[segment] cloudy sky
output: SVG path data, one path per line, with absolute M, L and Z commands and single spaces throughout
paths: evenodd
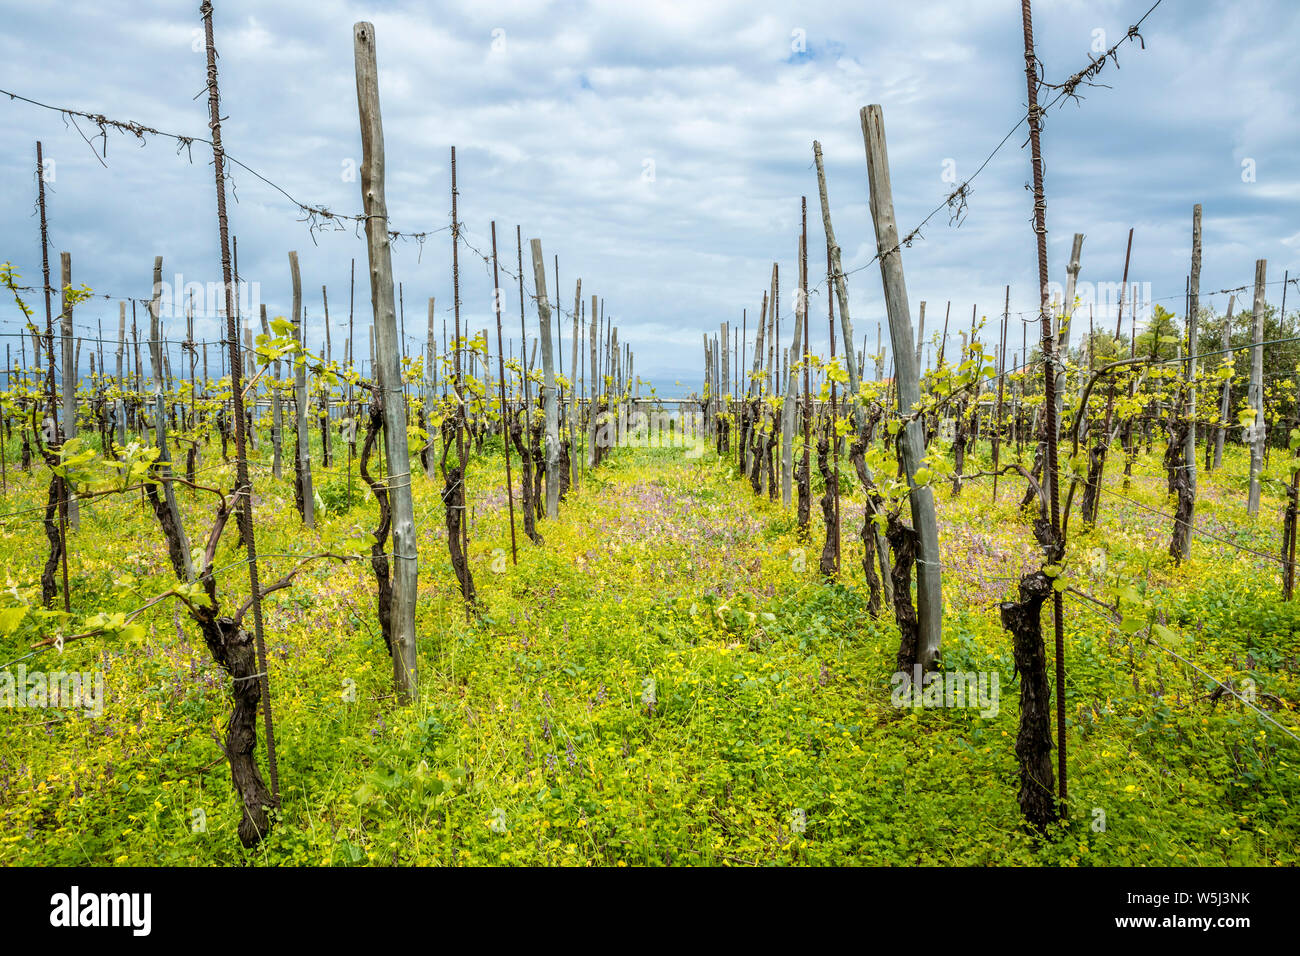
M 666 391 L 701 381 L 701 333 L 749 315 L 750 336 L 774 260 L 782 267 L 782 337 L 789 335 L 801 196 L 809 197 L 809 285 L 823 281 L 826 261 L 811 142 L 823 143 L 834 223 L 847 271 L 867 264 L 875 250 L 858 109 L 882 104 L 898 218 L 906 231 L 981 163 L 1024 113 L 1025 85 L 1019 4 L 991 0 L 805 4 L 760 2 L 454 3 L 216 0 L 226 150 L 303 202 L 353 214 L 361 207 L 352 24 L 365 19 L 376 24 L 392 229 L 441 232 L 393 248 L 412 351 L 423 336 L 429 296 L 437 298 L 438 332 L 451 307 L 450 146 L 456 146 L 464 239 L 486 253 L 495 218 L 503 262 L 515 271 L 515 226 L 543 243 L 550 285 L 558 255 L 561 305 L 572 309 L 575 280 L 597 295 L 637 355 L 636 370 Z M 1300 5 L 1288 0 L 1165 0 L 1141 28 L 1146 48 L 1127 43 L 1082 101 L 1051 111 L 1044 129 L 1051 278 L 1061 282 L 1073 232 L 1083 232 L 1082 283 L 1118 282 L 1128 228 L 1135 229 L 1130 277 L 1181 316 L 1194 202 L 1204 204 L 1204 290 L 1252 283 L 1256 258 L 1268 259 L 1270 302 L 1280 300 L 1284 269 L 1300 275 L 1300 158 L 1295 135 Z M 115 330 L 119 298 L 149 296 L 153 256 L 162 255 L 167 283 L 221 280 L 210 152 L 110 133 L 103 163 L 82 137 L 101 148 L 96 128 L 0 95 L 0 257 L 37 285 L 40 267 L 34 162 L 38 138 L 51 165 L 48 200 L 52 257 L 71 252 L 74 281 L 109 296 L 78 308 L 77 325 Z M 4 2 L 0 88 L 34 99 L 193 136 L 208 134 L 198 1 Z M 902 256 L 913 313 L 927 299 L 927 332 L 936 330 L 950 299 L 954 331 L 978 313 L 999 316 L 1008 283 L 1014 314 L 1036 307 L 1029 161 L 1023 126 L 976 178 L 959 226 L 942 210 Z M 256 282 L 272 316 L 289 312 L 288 250 L 299 251 L 312 343 L 322 339 L 321 284 L 328 285 L 335 354 L 347 327 L 350 260 L 365 277 L 365 242 L 354 229 L 312 231 L 288 198 L 236 167 L 230 213 L 244 279 Z M 1034 29 L 1047 80 L 1061 81 L 1123 35 L 1152 0 L 1038 0 Z M 462 320 L 475 331 L 491 322 L 491 277 L 482 259 L 461 248 Z M 878 266 L 849 276 L 853 320 L 873 346 L 883 309 Z M 518 287 L 504 279 L 507 335 L 519 336 Z M 812 295 L 814 351 L 826 343 L 825 293 Z M 370 325 L 369 290 L 363 277 L 356 296 L 356 328 Z M 197 335 L 216 337 L 216 316 L 199 316 Z M 6 332 L 16 331 L 15 307 L 0 302 Z M 1018 348 L 1021 325 L 1013 321 L 1009 348 Z

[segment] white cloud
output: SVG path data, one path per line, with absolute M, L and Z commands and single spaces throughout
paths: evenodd
M 377 9 L 347 0 L 268 4 L 224 0 L 216 17 L 227 149 L 302 200 L 350 213 L 360 211 L 359 183 L 342 174 L 360 154 L 352 56 L 352 24 L 369 18 L 377 27 L 392 223 L 408 231 L 440 229 L 449 221 L 449 146 L 457 145 L 461 216 L 468 241 L 486 252 L 493 217 L 504 263 L 514 270 L 514 224 L 559 258 L 566 308 L 579 274 L 638 352 L 637 369 L 663 382 L 698 382 L 699 334 L 757 312 L 774 257 L 781 263 L 783 312 L 791 301 L 800 195 L 809 196 L 809 272 L 817 282 L 825 269 L 811 142 L 822 141 L 836 229 L 848 269 L 865 265 L 875 251 L 857 110 L 870 101 L 884 105 L 897 210 L 906 231 L 952 189 L 941 177 L 946 158 L 968 176 L 1020 115 L 1025 95 L 1019 12 L 975 1 L 902 5 L 741 3 L 397 3 Z M 1128 228 L 1136 226 L 1132 269 L 1162 294 L 1182 295 L 1192 203 L 1205 204 L 1205 286 L 1237 285 L 1263 256 L 1278 275 L 1295 263 L 1300 174 L 1292 122 L 1300 72 L 1288 46 L 1300 30 L 1300 8 L 1281 0 L 1257 0 L 1245 8 L 1161 7 L 1143 27 L 1147 50 L 1128 45 L 1081 104 L 1052 111 L 1044 132 L 1053 277 L 1060 275 L 1072 232 L 1085 232 L 1083 278 L 1118 280 Z M 107 171 L 59 116 L 0 98 L 7 135 L 0 143 L 0 214 L 7 225 L 1 256 L 33 279 L 40 259 L 31 217 L 33 142 L 40 137 L 58 172 L 50 197 L 52 243 L 73 253 L 75 280 L 117 295 L 147 295 L 153 254 L 164 254 L 167 269 L 206 282 L 218 276 L 211 170 L 200 148 L 192 165 L 169 145 L 110 135 Z M 155 0 L 16 7 L 0 40 L 7 88 L 40 99 L 199 135 L 207 130 L 202 55 L 192 52 L 195 10 Z M 977 179 L 960 229 L 941 210 L 903 256 L 913 308 L 928 300 L 927 330 L 950 299 L 954 316 L 1000 312 L 1004 284 L 1012 284 L 1012 310 L 1031 309 L 1035 270 L 1022 129 Z M 300 252 L 306 289 L 330 288 L 332 318 L 345 325 L 349 262 L 366 254 L 353 229 L 310 237 L 293 206 L 245 172 L 233 170 L 239 203 L 230 206 L 243 276 L 259 280 L 272 314 L 288 309 L 287 250 Z M 1095 28 L 1116 40 L 1146 4 L 1039 3 L 1035 33 L 1047 77 L 1058 81 L 1085 62 Z M 447 232 L 394 248 L 397 275 L 422 327 L 426 297 L 451 304 L 450 247 Z M 488 270 L 462 250 L 462 317 L 477 328 L 491 321 Z M 883 310 L 875 265 L 850 277 L 854 318 L 872 341 Z M 116 324 L 116 301 L 79 309 L 78 322 Z M 356 297 L 358 330 L 369 325 L 364 277 Z M 1240 182 L 1244 157 L 1257 161 L 1257 182 Z M 805 31 L 807 54 L 790 49 L 794 29 Z M 517 314 L 513 281 L 507 283 L 507 315 Z M 307 300 L 312 324 L 322 315 L 315 292 Z

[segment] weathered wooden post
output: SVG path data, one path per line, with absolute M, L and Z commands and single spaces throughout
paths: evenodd
M 554 343 L 551 326 L 551 309 L 547 295 L 545 267 L 540 238 L 530 239 L 537 301 L 544 378 L 543 397 L 545 419 L 546 493 L 547 518 L 554 520 L 558 517 L 559 486 L 558 477 L 558 465 L 560 450 L 558 412 L 553 349 Z
M 1005 358 L 1007 325 L 1009 317 L 1009 284 L 1005 289 L 1004 312 L 1001 325 L 1000 346 L 996 358 L 998 385 L 992 439 L 993 473 L 992 500 L 996 503 L 997 495 L 1003 415 L 1003 405 L 1006 364 Z
M 392 597 L 392 650 L 395 684 L 401 697 L 408 701 L 416 695 L 417 667 L 415 636 L 415 612 L 417 589 L 417 549 L 410 478 L 410 461 L 403 404 L 395 398 L 401 394 L 391 256 L 384 182 L 384 148 L 374 25 L 363 21 L 354 25 L 355 70 L 362 143 L 361 186 L 364 208 L 374 325 L 379 341 L 379 361 L 376 367 L 378 386 L 383 402 L 386 459 L 393 527 L 394 586 Z
M 307 426 L 306 362 L 300 357 L 294 357 L 294 394 L 296 435 L 295 467 L 300 513 L 305 526 L 310 529 L 314 527 L 314 500 L 311 482 L 309 445 L 310 435 Z M 293 305 L 292 318 L 295 341 L 301 346 L 303 342 L 303 329 L 300 273 L 296 251 L 289 251 L 289 256 L 292 284 Z
M 116 360 L 116 376 L 118 389 L 124 389 L 123 372 L 123 360 L 125 351 L 126 305 L 125 301 L 119 301 L 119 329 L 118 346 L 115 354 Z
M 813 415 L 810 385 L 810 338 L 809 329 L 811 325 L 807 260 L 807 232 L 806 197 L 801 197 L 801 233 L 799 247 L 799 258 L 800 292 L 804 310 L 803 338 L 799 361 L 803 368 L 803 397 L 802 408 L 803 442 L 802 457 L 797 480 L 798 486 L 797 524 L 803 534 L 807 534 L 810 520 L 811 498 L 811 423 Z
M 512 562 L 517 565 L 517 543 L 513 501 L 513 491 L 510 448 L 511 442 L 510 425 L 505 384 L 503 334 L 501 312 L 502 291 L 499 282 L 495 219 L 491 225 L 493 280 L 493 306 L 496 320 L 498 347 L 499 396 L 501 413 L 503 451 L 505 456 L 507 494 L 510 520 Z M 429 364 L 432 365 L 432 355 L 434 348 L 434 301 L 432 296 L 429 300 L 428 335 Z
M 856 396 L 859 388 L 859 370 L 854 349 L 854 337 L 845 278 L 843 273 L 841 248 L 836 240 L 833 228 L 826 184 L 822 150 L 819 142 L 814 140 L 813 147 L 825 237 L 830 253 L 834 292 L 837 300 L 844 350 L 845 365 L 851 394 Z M 859 428 L 863 427 L 864 419 L 863 409 L 854 401 L 853 406 Z M 924 303 L 922 303 L 922 317 L 924 314 Z
M 330 402 L 332 390 L 328 382 L 318 376 L 318 383 L 321 389 L 321 420 L 320 425 L 322 440 L 322 465 L 328 469 L 333 462 L 332 444 L 330 430 Z M 332 363 L 332 347 L 326 286 L 322 284 L 322 292 L 325 332 L 325 362 Z
M 1220 396 L 1219 417 L 1214 446 L 1212 469 L 1217 471 L 1221 466 L 1231 398 L 1231 377 L 1224 378 Z M 1230 356 L 1232 323 L 1235 303 L 1235 293 L 1230 297 L 1224 322 L 1221 343 L 1221 348 L 1225 356 Z
M 61 294 L 61 313 L 60 317 L 63 373 L 62 378 L 62 410 L 63 426 L 61 438 L 66 441 L 77 436 L 76 405 L 76 391 L 77 363 L 74 350 L 73 307 L 68 295 L 71 284 L 71 261 L 69 252 L 60 252 L 61 276 L 60 284 Z M 65 482 L 64 487 L 67 493 L 66 508 L 68 522 L 73 530 L 79 529 L 79 513 L 78 500 L 69 483 Z
M 722 453 L 729 452 L 731 427 L 729 419 L 731 386 L 730 379 L 730 359 L 729 324 L 725 321 L 720 323 L 720 390 L 719 399 L 724 417 L 722 424 L 723 432 Z
M 917 485 L 915 477 L 925 452 L 922 424 L 911 414 L 920 401 L 919 379 L 913 343 L 914 339 L 901 260 L 901 248 L 894 211 L 881 106 L 871 104 L 860 111 L 867 161 L 871 211 L 874 225 L 891 338 L 899 412 L 908 418 L 898 438 L 906 478 L 910 487 L 910 501 L 914 530 L 917 536 L 917 600 L 918 634 L 916 662 L 926 669 L 932 668 L 941 650 L 942 607 L 940 565 L 935 505 L 930 487 Z
M 279 381 L 281 370 L 280 362 L 275 360 L 272 367 L 272 381 L 270 385 L 272 422 L 272 469 L 273 477 L 278 480 L 282 477 L 282 449 L 283 421 L 282 402 Z M 260 322 L 263 334 L 270 338 L 271 332 L 268 321 L 266 306 L 263 302 L 260 306 Z
M 1201 240 L 1202 236 L 1201 223 L 1202 206 L 1198 203 L 1193 206 L 1193 234 L 1191 270 L 1189 279 L 1187 324 L 1188 344 L 1188 360 L 1186 372 L 1186 432 L 1183 443 L 1183 473 L 1176 482 L 1179 492 L 1176 524 L 1170 550 L 1177 560 L 1189 559 L 1191 554 L 1191 537 L 1195 524 L 1195 506 L 1197 482 L 1196 461 L 1196 381 L 1197 369 L 1199 290 L 1202 250 Z
M 591 468 L 597 465 L 600 457 L 597 446 L 597 401 L 599 390 L 597 377 L 598 343 L 597 296 L 593 294 L 591 298 L 591 319 L 588 324 L 589 332 L 589 357 L 591 372 L 588 390 L 588 440 L 587 467 Z
M 578 473 L 580 469 L 580 453 L 577 432 L 580 425 L 580 399 L 578 366 L 579 360 L 579 318 L 582 302 L 581 294 L 582 280 L 578 277 L 576 284 L 573 314 L 569 398 L 567 412 L 568 426 L 570 484 L 576 489 Z
M 806 290 L 798 288 L 795 295 L 795 325 L 793 342 L 786 363 L 785 395 L 782 406 L 781 429 L 781 446 L 782 458 L 781 483 L 782 505 L 787 508 L 791 505 L 793 476 L 793 434 L 796 421 L 796 410 L 799 403 L 797 372 L 797 366 L 790 368 L 790 359 L 795 359 L 802 347 L 802 333 L 806 303 Z
M 1067 279 L 1059 324 L 1057 340 L 1057 354 L 1059 361 L 1056 374 L 1056 417 L 1058 437 L 1064 408 L 1064 397 L 1067 390 L 1065 358 L 1068 354 L 1077 280 L 1080 269 L 1081 246 L 1085 236 L 1080 233 L 1074 233 L 1071 253 L 1067 268 Z M 1082 409 L 1078 414 L 1084 414 Z
M 824 231 L 830 255 L 833 285 L 839 308 L 840 322 L 850 399 L 859 436 L 866 428 L 865 412 L 857 398 L 860 387 L 860 365 L 854 350 L 854 334 L 845 279 L 843 272 L 841 248 L 835 239 L 825 178 L 823 156 L 820 143 L 814 140 L 813 145 Z M 876 554 L 881 566 L 882 580 L 887 600 L 892 601 L 892 584 L 890 577 L 888 547 L 884 532 L 872 522 L 876 546 Z M 874 478 L 864 463 L 855 460 L 855 469 L 860 468 L 865 483 L 874 487 Z M 868 488 L 868 510 L 873 516 L 876 512 L 875 502 L 870 496 L 872 488 Z M 917 359 L 919 368 L 921 333 L 918 330 Z M 921 302 L 921 325 L 923 329 L 925 305 Z
M 425 375 L 425 391 L 426 405 L 431 405 L 433 398 L 433 390 L 436 349 L 435 316 L 435 297 L 430 296 L 428 300 Z M 500 293 L 498 289 L 493 294 L 499 308 Z
M 916 343 L 916 361 L 918 369 L 918 374 L 923 374 L 924 370 L 922 363 L 922 349 L 924 337 L 924 333 L 926 306 L 926 300 L 921 300 L 919 304 L 918 325 Z
M 258 402 L 255 375 L 255 357 L 252 332 L 245 321 L 241 318 L 240 323 L 242 327 L 243 344 L 245 361 L 244 379 L 248 384 L 245 388 L 252 387 L 248 417 L 247 433 L 252 450 L 256 452 L 258 448 L 257 430 L 255 424 Z
M 1258 513 L 1260 501 L 1260 474 L 1262 470 L 1266 430 L 1263 385 L 1264 310 L 1266 305 L 1266 259 L 1258 259 L 1256 265 L 1252 322 L 1252 361 L 1248 400 L 1255 413 L 1255 423 L 1249 431 L 1250 461 L 1248 503 L 1248 514 L 1254 515 Z

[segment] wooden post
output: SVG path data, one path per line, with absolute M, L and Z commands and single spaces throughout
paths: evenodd
M 1216 432 L 1212 469 L 1217 470 L 1221 467 L 1223 450 L 1230 408 L 1231 388 L 1231 378 L 1226 378 L 1223 383 L 1220 399 L 1219 414 L 1219 422 Z M 1224 355 L 1230 357 L 1232 322 L 1235 303 L 1235 294 L 1230 296 L 1224 323 L 1221 345 Z
M 706 435 L 710 434 L 712 429 L 712 407 L 713 401 L 711 387 L 711 371 L 710 344 L 708 336 L 705 332 L 702 336 L 703 350 L 703 368 L 702 391 L 705 421 L 704 422 Z
M 554 362 L 554 342 L 551 326 L 551 310 L 547 294 L 545 267 L 540 238 L 530 239 L 536 293 L 544 378 L 543 397 L 545 419 L 546 493 L 547 518 L 554 520 L 558 517 L 559 484 L 558 479 L 558 464 L 560 452 L 558 412 Z
M 125 349 L 126 311 L 126 301 L 119 301 L 119 331 L 118 346 L 116 352 L 116 383 L 119 389 L 124 389 L 123 372 L 123 361 Z
M 280 361 L 275 360 L 272 367 L 272 379 L 270 387 L 272 420 L 272 469 L 273 477 L 278 480 L 282 477 L 282 455 L 283 421 L 282 402 L 279 382 L 281 371 Z M 260 322 L 263 334 L 270 338 L 271 332 L 268 321 L 266 306 L 263 302 L 260 306 Z
M 822 151 L 818 140 L 813 144 L 825 238 L 829 249 L 835 294 L 838 303 L 848 385 L 849 403 L 852 409 L 858 432 L 863 433 L 866 427 L 865 412 L 857 398 L 859 394 L 861 369 L 854 348 L 854 334 L 845 279 L 843 272 L 841 251 L 834 234 L 825 179 Z M 892 601 L 892 587 L 888 546 L 884 531 L 875 526 L 876 553 L 881 568 L 883 585 L 888 599 Z M 862 468 L 868 482 L 874 483 L 874 477 L 864 463 Z M 917 359 L 919 367 L 921 334 L 917 332 Z M 921 302 L 921 328 L 924 323 L 925 302 Z M 874 501 L 870 506 L 874 514 Z
M 920 401 L 919 378 L 913 345 L 914 339 L 901 260 L 901 250 L 893 206 L 887 152 L 881 107 L 871 104 L 860 111 L 867 160 L 871 210 L 875 231 L 887 313 L 890 326 L 896 389 L 900 414 L 909 415 Z M 915 474 L 926 451 L 921 423 L 914 418 L 907 422 L 897 438 L 909 487 L 913 526 L 919 540 L 916 560 L 918 632 L 917 662 L 926 670 L 933 666 L 941 647 L 942 608 L 940 562 L 935 508 L 931 488 L 916 485 Z
M 62 379 L 62 408 L 63 428 L 61 440 L 73 438 L 77 436 L 76 404 L 77 361 L 75 355 L 73 323 L 73 307 L 68 297 L 68 291 L 71 284 L 71 261 L 69 252 L 60 252 L 61 276 L 60 284 L 61 294 L 61 327 L 63 372 Z M 79 529 L 79 513 L 78 500 L 69 482 L 65 482 L 64 487 L 67 493 L 66 509 L 68 522 L 73 530 Z
M 720 391 L 719 398 L 724 416 L 730 411 L 730 355 L 729 324 L 725 321 L 720 323 Z M 722 426 L 726 433 L 724 437 L 725 450 L 729 450 L 730 434 L 730 421 L 724 418 Z
M 322 293 L 325 330 L 325 359 L 327 363 L 332 361 L 332 345 L 330 328 L 328 307 L 327 286 L 322 284 Z
M 791 501 L 793 473 L 793 436 L 796 412 L 799 401 L 798 391 L 797 360 L 794 367 L 790 367 L 790 359 L 795 359 L 801 350 L 806 304 L 806 291 L 800 287 L 795 294 L 795 319 L 793 343 L 787 355 L 785 393 L 782 407 L 781 438 L 782 456 L 781 487 L 783 507 L 789 508 Z
M 813 147 L 825 237 L 830 252 L 834 290 L 839 310 L 841 331 L 843 339 L 845 364 L 850 395 L 857 396 L 859 390 L 859 370 L 853 345 L 854 339 L 846 283 L 842 267 L 841 249 L 836 240 L 833 228 L 826 185 L 821 144 L 814 140 Z M 858 402 L 853 401 L 855 418 L 859 428 L 864 427 L 864 413 Z M 924 303 L 922 303 L 922 317 L 924 314 Z
M 1005 356 L 1007 327 L 1009 316 L 1009 284 L 1005 291 L 1004 314 L 1002 320 L 999 351 L 997 357 L 998 387 L 992 437 L 993 474 L 992 499 L 996 503 L 997 494 L 1003 409 L 1004 388 L 1006 367 Z
M 885 376 L 884 361 L 884 351 L 882 337 L 882 325 L 878 321 L 877 326 L 878 339 L 876 355 L 875 356 L 875 381 L 883 381 Z
M 511 443 L 510 426 L 505 385 L 503 336 L 501 312 L 502 291 L 499 282 L 495 224 L 493 219 L 491 227 L 493 278 L 494 287 L 493 304 L 497 328 L 498 347 L 499 393 L 501 412 L 503 450 L 505 455 L 507 493 L 511 534 L 512 562 L 517 565 L 517 542 L 513 502 L 510 447 Z M 431 358 L 434 346 L 434 301 L 432 296 L 429 301 L 428 336 L 427 345 Z
M 247 433 L 252 451 L 258 450 L 257 431 L 255 425 L 257 406 L 257 388 L 254 377 L 256 373 L 252 331 L 241 317 L 245 364 L 244 379 L 254 388 L 250 397 L 248 414 L 250 418 L 247 428 Z
M 314 528 L 314 499 L 311 481 L 309 446 L 310 435 L 307 425 L 307 400 L 305 364 L 300 357 L 294 359 L 294 397 L 297 438 L 296 442 L 295 469 L 300 491 L 303 523 L 309 529 Z M 292 318 L 295 339 L 301 347 L 304 333 L 302 315 L 301 281 L 296 251 L 290 251 L 289 256 L 292 284 L 293 301 Z
M 155 256 L 153 270 L 153 284 L 149 308 L 150 319 L 149 336 L 147 344 L 151 363 L 152 384 L 159 387 L 163 382 L 163 375 L 161 355 L 161 335 L 160 316 L 163 256 Z
M 435 297 L 430 296 L 428 300 L 426 350 L 425 373 L 425 381 L 426 405 L 431 405 L 433 398 L 432 388 L 436 351 L 435 314 Z M 498 289 L 494 296 L 499 311 L 500 293 Z M 504 403 L 502 411 L 504 417 Z
M 591 373 L 591 380 L 588 389 L 588 441 L 587 464 L 588 468 L 595 467 L 599 459 L 596 442 L 597 438 L 597 400 L 599 389 L 597 377 L 598 345 L 597 296 L 593 294 L 591 298 L 591 310 L 589 324 L 589 357 Z
M 333 464 L 332 445 L 330 428 L 331 420 L 330 416 L 332 391 L 331 387 L 322 377 L 318 376 L 318 385 L 321 390 L 321 405 L 322 465 L 327 468 Z M 323 283 L 322 290 L 325 334 L 324 341 L 325 363 L 332 363 L 332 347 L 328 306 L 327 287 Z
M 1188 396 L 1186 405 L 1187 431 L 1184 441 L 1184 461 L 1186 485 L 1186 500 L 1178 510 L 1185 513 L 1184 527 L 1178 530 L 1177 537 L 1180 560 L 1190 558 L 1192 532 L 1195 526 L 1195 508 L 1197 481 L 1196 458 L 1197 425 L 1196 420 L 1196 390 L 1195 381 L 1197 372 L 1199 291 L 1202 251 L 1202 206 L 1198 203 L 1193 206 L 1193 242 L 1187 317 L 1188 347 L 1188 359 L 1186 384 Z
M 402 283 L 398 282 L 398 303 L 399 325 L 398 345 L 399 351 L 399 372 L 405 369 L 405 358 L 406 338 L 404 320 L 404 298 L 402 288 Z M 404 414 L 405 416 L 406 386 L 404 377 L 401 384 L 403 398 Z
M 916 344 L 916 361 L 919 375 L 924 375 L 924 367 L 922 363 L 922 350 L 924 335 L 925 318 L 926 308 L 926 300 L 921 300 L 919 304 L 918 326 Z
M 762 426 L 766 420 L 766 413 L 761 401 L 762 397 L 766 390 L 766 380 L 761 378 L 765 331 L 768 321 L 768 314 L 771 300 L 769 290 L 764 290 L 753 350 L 752 366 L 746 400 L 752 400 L 750 429 L 754 437 L 746 443 L 744 454 L 744 474 L 752 476 L 754 465 L 753 460 L 756 452 L 762 455 Z M 754 489 L 758 494 L 762 491 L 765 469 L 760 468 L 758 482 Z
M 767 379 L 764 391 L 767 396 L 779 395 L 784 385 L 778 376 L 778 368 L 776 364 L 778 360 L 777 351 L 780 346 L 776 336 L 777 324 L 777 314 L 779 310 L 779 264 L 773 262 L 771 305 L 768 312 L 767 343 Z
M 798 525 L 806 535 L 808 528 L 811 504 L 811 423 L 813 412 L 810 391 L 810 364 L 808 360 L 810 352 L 810 327 L 807 255 L 807 232 L 806 197 L 801 197 L 801 234 L 799 248 L 799 274 L 804 314 L 802 347 L 799 351 L 799 362 L 803 367 L 803 403 L 802 408 L 803 430 L 803 448 L 799 487 Z
M 1077 279 L 1080 269 L 1081 246 L 1085 236 L 1080 233 L 1074 233 L 1071 254 L 1067 267 L 1067 279 L 1057 339 L 1057 355 L 1059 359 L 1056 375 L 1056 388 L 1055 392 L 1058 439 L 1066 389 L 1066 374 L 1065 363 L 1069 345 Z
M 1267 259 L 1259 259 L 1256 263 L 1252 325 L 1252 360 L 1248 399 L 1255 412 L 1255 423 L 1250 433 L 1250 460 L 1248 506 L 1248 514 L 1258 514 L 1260 499 L 1260 474 L 1262 470 L 1266 430 L 1263 387 L 1263 352 L 1266 273 Z
M 578 374 L 579 350 L 579 315 L 581 307 L 581 295 L 582 281 L 579 276 L 576 285 L 573 314 L 570 375 L 571 384 L 569 392 L 568 411 L 569 465 L 571 485 L 576 489 L 580 460 L 579 446 L 576 438 L 579 421 L 579 402 L 580 396 Z
M 384 150 L 374 26 L 366 21 L 354 25 L 355 71 L 363 150 L 361 185 L 365 217 L 374 327 L 379 341 L 377 379 L 383 402 L 386 459 L 393 524 L 394 587 L 392 598 L 392 648 L 395 683 L 402 698 L 408 702 L 416 695 L 417 679 L 415 624 L 417 553 L 410 474 L 410 460 L 401 392 L 391 254 L 384 184 Z

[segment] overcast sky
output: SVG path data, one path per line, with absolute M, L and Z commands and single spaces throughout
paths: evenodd
M 376 25 L 392 229 L 439 233 L 393 246 L 412 351 L 425 332 L 428 297 L 436 296 L 439 334 L 451 307 L 450 147 L 455 144 L 465 240 L 487 253 L 495 218 L 503 263 L 516 270 L 515 224 L 527 239 L 541 238 L 554 297 L 553 257 L 559 255 L 560 305 L 572 309 L 575 279 L 598 296 L 637 355 L 636 370 L 666 391 L 701 382 L 701 334 L 749 316 L 749 341 L 774 260 L 782 267 L 782 338 L 789 338 L 801 195 L 809 197 L 809 285 L 825 279 L 825 252 L 811 142 L 822 142 L 835 227 L 847 271 L 866 264 L 875 250 L 858 109 L 882 104 L 898 220 L 906 232 L 977 167 L 1024 113 L 1025 78 L 1019 5 L 1013 2 L 839 3 L 700 2 L 446 3 L 215 0 L 226 150 L 303 202 L 354 215 L 361 207 L 352 24 L 367 19 Z M 1127 43 L 1081 102 L 1051 111 L 1044 128 L 1051 278 L 1062 283 L 1073 232 L 1084 232 L 1081 283 L 1118 282 L 1128 228 L 1135 228 L 1130 276 L 1181 317 L 1194 202 L 1204 204 L 1203 290 L 1252 283 L 1256 258 L 1268 259 L 1270 302 L 1280 300 L 1284 270 L 1300 273 L 1300 158 L 1295 135 L 1300 3 L 1164 1 L 1142 28 L 1146 49 Z M 60 250 L 72 253 L 73 281 L 110 296 L 78 308 L 77 324 L 115 330 L 119 298 L 149 296 L 153 256 L 162 254 L 168 283 L 221 280 L 210 151 L 177 152 L 175 143 L 108 133 L 106 169 L 81 136 L 98 145 L 96 128 L 0 95 L 0 258 L 39 285 L 34 141 L 52 164 L 48 200 L 54 282 Z M 198 2 L 5 2 L 0 47 L 0 88 L 38 100 L 189 135 L 208 135 Z M 1030 164 L 1023 126 L 975 180 L 959 227 L 942 210 L 902 256 L 913 313 L 927 299 L 927 332 L 936 331 L 951 299 L 954 329 L 1002 311 L 1005 283 L 1016 314 L 1036 307 Z M 313 346 L 322 338 L 321 284 L 328 286 L 336 358 L 347 329 L 350 259 L 358 259 L 357 335 L 371 323 L 364 240 L 355 229 L 311 231 L 292 202 L 238 167 L 229 211 L 243 278 L 256 282 L 272 316 L 290 311 L 287 251 L 299 251 Z M 1152 0 L 1038 0 L 1034 31 L 1047 80 L 1059 82 L 1123 35 Z M 490 274 L 481 259 L 461 248 L 462 321 L 474 331 L 492 322 Z M 873 345 L 884 313 L 877 265 L 849 276 L 853 321 Z M 518 286 L 505 279 L 506 334 L 519 339 Z M 812 296 L 814 351 L 826 343 L 826 296 Z M 196 334 L 215 338 L 216 318 L 201 315 Z M 14 306 L 0 302 L 6 332 L 16 331 Z M 1009 349 L 1019 349 L 1021 325 L 1012 323 Z M 183 320 L 168 319 L 169 335 L 183 334 Z

